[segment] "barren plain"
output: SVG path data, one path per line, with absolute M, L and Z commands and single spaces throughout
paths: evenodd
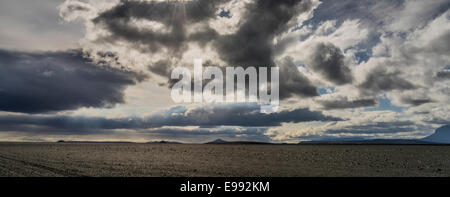
M 105 177 L 249 177 L 305 177 L 316 176 L 329 177 L 392 176 L 396 177 L 427 176 L 450 176 L 450 146 L 414 145 L 266 145 L 174 144 L 145 144 L 123 143 L 6 143 L 0 143 L 0 176 L 51 177 L 69 176 L 80 177 L 84 176 Z

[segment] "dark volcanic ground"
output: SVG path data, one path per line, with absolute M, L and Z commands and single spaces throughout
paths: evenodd
M 299 176 L 450 176 L 450 146 L 412 145 L 224 145 L 142 144 L 61 143 L 0 143 L 0 176 L 165 176 L 210 176 L 217 177 L 252 176 L 274 176 L 278 177 Z

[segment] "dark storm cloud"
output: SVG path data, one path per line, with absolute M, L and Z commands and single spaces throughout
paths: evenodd
M 213 17 L 217 17 L 216 14 L 219 5 L 230 0 L 199 0 L 197 1 L 183 2 L 184 6 L 180 6 L 178 2 L 167 1 L 163 2 L 152 1 L 148 2 L 130 1 L 123 1 L 113 8 L 102 13 L 92 21 L 98 25 L 103 25 L 113 34 L 103 39 L 103 41 L 114 42 L 124 40 L 134 44 L 138 47 L 140 45 L 148 46 L 144 49 L 153 52 L 159 51 L 163 48 L 168 48 L 173 55 L 181 55 L 186 48 L 188 42 L 198 42 L 202 44 L 211 40 L 217 36 L 217 32 L 207 27 L 193 35 L 188 36 L 186 26 L 196 23 L 205 21 Z M 165 24 L 170 31 L 162 33 L 138 28 L 131 20 L 142 19 L 156 21 Z
M 365 81 L 361 84 L 358 86 L 364 91 L 372 91 L 376 92 L 380 91 L 403 90 L 407 90 L 416 89 L 416 86 L 410 82 L 400 77 L 401 72 L 389 72 L 385 69 L 381 67 L 378 67 L 369 72 L 369 73 L 366 77 Z
M 221 59 L 229 64 L 225 66 L 260 67 L 267 67 L 276 66 L 273 59 L 275 51 L 280 54 L 284 47 L 273 47 L 273 40 L 275 36 L 286 31 L 294 25 L 293 21 L 298 14 L 309 10 L 313 7 L 311 1 L 289 0 L 279 0 L 275 1 L 259 0 L 246 5 L 247 12 L 242 16 L 239 28 L 235 33 L 227 35 L 220 35 L 206 23 L 210 19 L 220 17 L 227 11 L 222 10 L 222 14 L 217 14 L 222 9 L 221 5 L 230 0 L 201 0 L 197 1 L 183 2 L 184 7 L 175 2 L 149 2 L 123 1 L 115 7 L 100 14 L 93 22 L 104 27 L 112 34 L 98 41 L 114 42 L 124 40 L 135 45 L 139 48 L 146 46 L 144 50 L 151 52 L 157 52 L 164 48 L 168 48 L 170 57 L 181 57 L 190 42 L 198 43 L 202 46 L 211 41 Z M 293 74 L 282 71 L 290 80 L 280 83 L 281 98 L 286 98 L 294 95 L 307 96 L 319 96 L 315 89 L 305 77 L 301 76 L 298 71 Z M 160 22 L 166 25 L 167 32 L 160 32 L 136 27 L 132 19 L 142 19 Z M 148 66 L 150 71 L 156 74 L 169 77 L 170 71 L 174 66 L 170 60 L 163 60 Z M 199 27 L 195 33 L 187 33 L 187 27 L 195 23 L 202 23 L 207 25 Z M 287 66 L 288 72 L 292 71 L 291 67 Z M 349 80 L 344 78 L 338 82 Z
M 147 77 L 144 75 L 123 71 L 105 66 L 101 67 L 95 65 L 79 51 L 36 53 L 19 52 L 0 50 L 0 111 L 4 111 L 30 113 L 38 113 L 56 111 L 77 109 L 83 107 L 110 107 L 117 103 L 124 103 L 123 91 L 126 86 L 131 85 Z
M 201 23 L 213 18 L 222 17 L 216 13 L 221 9 L 220 5 L 230 0 L 201 0 L 197 1 L 183 2 L 184 7 L 175 2 L 151 2 L 123 1 L 118 5 L 111 9 L 102 13 L 93 20 L 96 25 L 104 25 L 112 34 L 111 36 L 103 39 L 109 42 L 114 42 L 118 40 L 125 40 L 131 43 L 145 45 L 153 52 L 157 51 L 164 47 L 168 48 L 176 54 L 181 55 L 186 48 L 188 42 L 197 42 L 201 44 L 214 41 L 217 48 L 222 59 L 234 66 L 274 66 L 273 57 L 273 47 L 272 43 L 274 36 L 287 30 L 292 24 L 288 24 L 300 13 L 309 10 L 312 6 L 311 2 L 304 3 L 300 5 L 301 0 L 279 0 L 275 1 L 263 0 L 259 0 L 254 3 L 248 5 L 248 11 L 243 17 L 239 30 L 235 33 L 230 35 L 221 36 L 214 30 L 208 27 L 204 27 L 192 35 L 188 35 L 186 30 L 187 26 L 196 23 Z M 131 21 L 133 19 L 143 19 L 160 22 L 166 25 L 170 31 L 166 33 L 161 33 L 149 30 L 142 30 L 135 26 Z
M 450 70 L 447 70 L 443 71 L 439 71 L 436 75 L 437 78 L 441 80 L 446 80 L 450 79 Z
M 125 129 L 143 129 L 158 128 L 166 126 L 198 126 L 206 128 L 208 127 L 229 126 L 258 127 L 279 126 L 283 123 L 293 122 L 292 123 L 315 121 L 338 121 L 341 119 L 323 115 L 321 112 L 314 112 L 307 109 L 298 109 L 278 112 L 270 114 L 260 113 L 260 106 L 256 104 L 233 104 L 229 105 L 206 106 L 192 109 L 188 109 L 184 107 L 175 107 L 163 112 L 159 113 L 143 118 L 134 117 L 110 119 L 98 117 L 78 117 L 54 115 L 50 116 L 32 115 L 0 115 L 0 130 L 7 131 L 23 131 L 27 128 L 42 129 L 42 130 L 59 132 L 95 132 L 104 130 Z
M 342 85 L 344 84 L 351 83 L 353 79 L 352 73 L 349 67 L 345 63 L 345 58 L 340 48 L 337 47 L 330 43 L 318 43 L 314 48 L 313 53 L 309 59 L 308 66 L 314 71 L 319 73 L 328 80 L 338 85 Z
M 367 99 L 361 99 L 349 101 L 349 100 L 345 98 L 346 99 L 334 100 L 330 100 L 318 101 L 326 110 L 333 109 L 340 109 L 353 108 L 368 107 L 377 105 L 377 99 L 373 98 Z
M 312 4 L 308 1 L 309 3 L 300 4 L 301 0 L 279 0 L 275 1 L 265 0 L 259 0 L 252 4 L 251 4 L 248 11 L 244 17 L 244 21 L 237 32 L 234 34 L 221 37 L 216 42 L 220 57 L 231 65 L 235 65 L 247 67 L 252 66 L 258 67 L 262 66 L 266 67 L 275 65 L 273 59 L 273 49 L 274 47 L 272 43 L 274 36 L 287 30 L 292 26 L 289 22 L 300 13 L 311 9 Z
M 310 81 L 301 73 L 298 71 L 297 67 L 291 57 L 286 57 L 288 58 L 283 59 L 279 65 L 280 69 L 280 97 L 281 99 L 288 98 L 294 95 L 305 97 L 310 97 L 319 96 L 318 92 L 316 87 L 312 85 Z
M 12 131 L 45 134 L 77 134 L 81 135 L 90 134 L 105 134 L 104 130 L 98 128 L 102 127 L 109 128 L 118 127 L 116 122 L 107 120 L 103 118 L 95 118 L 75 117 L 59 115 L 36 115 L 22 114 L 14 115 L 8 114 L 6 115 L 0 115 L 0 131 L 4 131 L 8 132 Z
M 432 99 L 426 98 L 417 99 L 409 97 L 402 97 L 401 100 L 401 102 L 412 106 L 419 106 L 423 104 L 435 102 Z
M 154 73 L 164 77 L 169 76 L 171 72 L 170 70 L 171 64 L 170 60 L 161 60 L 153 64 L 148 66 L 148 70 L 149 70 Z

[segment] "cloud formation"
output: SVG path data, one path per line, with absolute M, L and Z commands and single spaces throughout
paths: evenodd
M 0 111 L 31 113 L 39 113 L 52 112 L 77 109 L 83 107 L 113 107 L 115 104 L 124 102 L 123 90 L 127 87 L 145 79 L 145 75 L 113 68 L 106 66 L 102 67 L 93 64 L 89 58 L 84 56 L 80 51 L 75 50 L 63 52 L 51 52 L 39 53 L 21 52 L 0 50 Z
M 372 91 L 379 92 L 383 91 L 400 90 L 409 90 L 414 89 L 417 87 L 409 81 L 399 76 L 402 73 L 398 71 L 390 72 L 383 68 L 377 67 L 368 73 L 366 77 L 364 82 L 359 86 L 363 91 Z
M 172 69 L 177 66 L 191 66 L 193 58 L 203 58 L 205 62 L 218 66 L 263 67 L 279 66 L 275 61 L 276 53 L 283 52 L 283 46 L 273 44 L 275 37 L 290 31 L 298 21 L 301 14 L 312 11 L 319 3 L 309 0 L 247 1 L 225 0 L 200 0 L 198 1 L 175 2 L 169 1 L 122 1 L 98 13 L 94 16 L 86 18 L 84 14 L 92 12 L 88 5 L 75 1 L 68 1 L 60 7 L 61 15 L 64 19 L 70 21 L 77 17 L 85 19 L 88 29 L 89 43 L 96 43 L 87 47 L 91 51 L 101 51 L 106 49 L 98 46 L 105 45 L 110 50 L 118 50 L 121 55 L 118 60 L 124 65 L 131 65 L 129 59 L 139 59 L 140 64 L 154 74 L 168 78 Z M 307 79 L 298 74 L 288 83 L 280 83 L 281 98 L 286 98 L 294 95 L 307 96 L 317 96 L 313 86 L 308 84 Z M 124 55 L 124 50 L 135 50 L 132 55 Z M 172 82 L 165 83 L 170 86 Z M 104 57 L 94 56 L 101 59 Z M 133 65 L 134 69 L 139 66 Z M 295 87 L 300 87 L 298 91 Z
M 346 64 L 345 58 L 340 48 L 337 47 L 330 43 L 319 43 L 314 46 L 313 51 L 306 62 L 309 67 L 316 72 L 320 73 L 324 78 L 338 85 L 342 85 L 347 83 L 351 83 L 353 79 L 352 72 Z
M 20 6 L 2 6 L 2 13 L 8 13 L 0 21 L 11 28 L 2 32 L 1 44 L 9 48 L 22 48 L 26 42 L 33 46 L 27 50 L 35 50 L 40 46 L 31 41 L 38 37 L 47 39 L 55 31 L 46 31 L 50 35 L 43 35 L 43 29 L 59 30 L 74 23 L 73 29 L 83 25 L 86 33 L 81 40 L 72 39 L 70 43 L 79 42 L 80 51 L 40 52 L 0 51 L 0 110 L 18 113 L 2 113 L 1 131 L 47 131 L 94 134 L 98 132 L 149 132 L 166 137 L 186 134 L 186 136 L 208 136 L 216 130 L 218 136 L 246 136 L 265 140 L 294 140 L 320 137 L 329 138 L 422 137 L 443 124 L 449 124 L 450 82 L 449 77 L 450 3 L 445 0 L 426 1 L 380 0 L 343 1 L 321 0 L 200 0 L 196 1 L 90 0 L 67 0 L 58 7 L 63 26 L 56 27 L 40 20 L 27 28 L 18 28 L 23 16 L 9 17 L 15 12 L 7 9 Z M 176 65 L 191 68 L 194 58 L 203 58 L 205 66 L 278 66 L 280 70 L 280 112 L 272 114 L 261 114 L 258 107 L 250 104 L 190 106 L 181 106 L 157 113 L 153 106 L 163 103 L 159 109 L 171 107 L 168 90 L 157 85 L 170 86 L 174 81 L 167 81 L 171 71 Z M 51 19 L 47 13 L 23 21 L 29 24 L 36 19 Z M 41 46 L 43 50 L 54 48 L 61 41 L 55 37 L 55 43 Z M 3 5 L 18 5 L 26 3 L 18 0 Z M 143 84 L 146 75 L 152 77 Z M 54 115 L 37 114 L 50 112 Z M 38 29 L 34 24 L 42 24 Z M 125 98 L 133 103 L 125 103 Z
M 368 107 L 375 106 L 377 103 L 377 99 L 371 98 L 367 99 L 349 100 L 347 99 L 349 98 L 339 98 L 339 100 L 325 100 L 317 101 L 326 109 L 340 109 L 355 108 Z
M 282 60 L 278 64 L 280 68 L 279 72 L 280 82 L 280 98 L 282 99 L 289 98 L 295 95 L 302 97 L 314 97 L 319 95 L 317 91 L 317 87 L 311 84 L 310 80 L 303 75 L 303 74 L 299 72 L 297 66 L 293 61 L 292 57 L 287 57 Z
M 205 106 L 189 109 L 182 106 L 177 107 L 142 118 L 137 117 L 119 118 L 88 117 L 82 116 L 78 117 L 59 115 L 36 115 L 14 114 L 0 115 L 0 123 L 2 130 L 7 131 L 13 129 L 24 130 L 52 130 L 72 133 L 83 132 L 94 132 L 104 130 L 127 129 L 148 129 L 166 127 L 164 126 L 177 127 L 196 126 L 209 128 L 223 126 L 260 127 L 268 127 L 279 126 L 283 123 L 293 123 L 313 121 L 339 121 L 342 119 L 324 115 L 319 112 L 314 112 L 307 109 L 299 109 L 282 111 L 270 114 L 260 113 L 260 106 L 256 104 L 230 104 L 228 105 Z

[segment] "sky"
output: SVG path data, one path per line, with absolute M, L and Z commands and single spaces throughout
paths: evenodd
M 197 143 L 211 141 L 218 138 L 228 140 L 296 143 L 300 141 L 348 139 L 418 139 L 431 135 L 437 128 L 450 124 L 450 2 L 446 0 L 338 0 L 193 0 L 189 1 L 109 0 L 3 0 L 0 4 L 0 104 L 0 141 L 47 141 L 70 140 L 123 141 L 143 142 L 164 140 Z M 207 66 L 279 67 L 280 109 L 273 113 L 261 113 L 259 103 L 175 103 L 171 98 L 171 88 L 174 82 L 170 78 L 172 69 L 179 66 L 193 68 L 193 61 L 200 57 Z

